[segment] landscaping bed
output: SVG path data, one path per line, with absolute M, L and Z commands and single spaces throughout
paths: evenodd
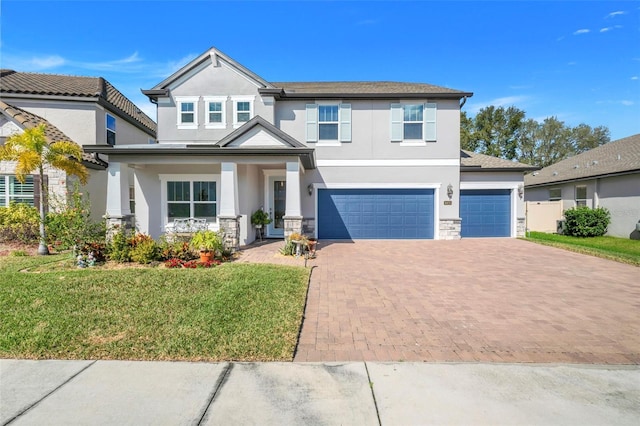
M 57 266 L 69 261 L 68 253 L 50 256 L 0 257 L 0 357 L 38 359 L 130 359 L 134 360 L 247 361 L 292 361 L 303 313 L 310 271 L 303 268 L 262 264 L 225 263 L 214 268 L 172 269 L 161 267 L 130 268 L 120 266 L 115 269 L 96 267 L 81 269 Z

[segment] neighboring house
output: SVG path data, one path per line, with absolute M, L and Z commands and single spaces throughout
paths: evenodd
M 19 72 L 4 69 L 0 71 L 0 145 L 11 135 L 42 124 L 46 125 L 46 136 L 50 144 L 65 139 L 81 145 L 125 145 L 155 143 L 156 124 L 108 82 L 102 78 Z M 41 198 L 36 175 L 28 176 L 24 184 L 20 184 L 14 176 L 15 166 L 13 162 L 1 161 L 0 166 L 0 207 L 8 205 L 10 201 L 18 201 L 37 206 Z M 90 195 L 93 219 L 102 220 L 106 210 L 107 160 L 95 154 L 84 153 L 82 160 L 90 172 L 89 182 L 81 189 Z M 46 177 L 52 203 L 63 198 L 72 186 L 75 178 L 69 180 L 62 170 L 46 170 Z
M 179 218 L 207 218 L 210 229 L 223 229 L 226 244 L 236 247 L 252 242 L 256 237 L 249 216 L 262 207 L 274 220 L 266 228 L 267 237 L 283 237 L 298 231 L 324 239 L 455 239 L 461 236 L 514 236 L 524 232 L 524 205 L 521 196 L 523 173 L 529 166 L 460 151 L 460 107 L 472 93 L 420 83 L 377 82 L 268 82 L 213 47 L 153 88 L 143 91 L 158 107 L 158 144 L 150 146 L 85 146 L 85 151 L 109 156 L 109 196 L 107 210 L 113 217 L 111 224 L 121 224 L 130 212 L 125 190 L 131 185 L 128 171 L 134 169 L 137 228 L 157 238 Z
M 607 234 L 620 237 L 639 239 L 640 235 L 636 229 L 636 225 L 640 220 L 640 133 L 626 138 L 611 142 L 569 158 L 525 176 L 526 193 L 525 199 L 532 202 L 549 201 L 561 201 L 565 210 L 576 206 L 605 207 L 611 212 L 611 221 Z

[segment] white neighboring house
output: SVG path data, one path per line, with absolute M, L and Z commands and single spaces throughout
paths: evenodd
M 564 160 L 525 176 L 525 184 L 526 188 L 525 199 L 532 202 L 561 200 L 565 210 L 577 206 L 587 206 L 592 208 L 605 207 L 611 212 L 611 222 L 608 229 L 607 235 L 625 238 L 640 239 L 640 233 L 637 228 L 640 221 L 640 133 L 632 136 L 608 143 Z
M 156 142 L 156 123 L 103 78 L 20 72 L 3 69 L 0 73 L 0 145 L 10 135 L 42 124 L 46 125 L 46 137 L 50 143 L 67 139 L 80 145 L 146 145 Z M 0 166 L 0 207 L 7 206 L 11 200 L 38 206 L 40 201 L 38 176 L 29 176 L 23 185 L 14 176 L 15 166 L 13 162 L 1 161 Z M 89 182 L 81 189 L 90 195 L 93 220 L 101 220 L 106 211 L 107 158 L 102 158 L 98 155 L 85 153 L 82 159 L 90 173 Z M 63 197 L 72 186 L 74 178 L 68 178 L 64 172 L 57 170 L 45 170 L 50 197 L 57 198 Z M 135 192 L 127 187 L 127 197 Z
M 158 145 L 84 145 L 85 151 L 109 156 L 108 209 L 114 225 L 129 213 L 126 195 L 131 169 L 135 178 L 136 224 L 139 230 L 156 238 L 186 218 L 206 219 L 210 228 L 223 230 L 227 246 L 236 247 L 249 244 L 256 238 L 250 220 L 251 214 L 262 207 L 274 220 L 266 228 L 266 237 L 281 238 L 297 231 L 323 239 L 453 239 L 478 236 L 516 237 L 524 232 L 523 172 L 531 166 L 460 151 L 460 108 L 472 93 L 423 83 L 389 82 L 269 82 L 213 47 L 152 88 L 143 91 L 158 108 Z

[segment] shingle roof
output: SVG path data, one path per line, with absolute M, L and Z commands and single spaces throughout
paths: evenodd
M 350 82 L 344 81 L 342 82 L 272 82 L 271 84 L 288 92 L 291 92 L 304 94 L 309 93 L 332 94 L 367 94 L 371 95 L 378 94 L 450 94 L 468 95 L 468 93 L 461 91 L 444 87 L 421 83 L 415 83 L 384 81 L 356 81 Z
M 120 92 L 110 83 L 101 77 L 86 77 L 51 74 L 18 72 L 12 70 L 2 69 L 0 73 L 0 94 L 17 94 L 40 95 L 71 96 L 101 99 L 133 120 L 155 135 L 156 131 L 156 123 Z
M 599 176 L 632 171 L 640 171 L 640 133 L 632 136 L 608 143 L 546 167 L 534 173 L 525 176 L 525 186 L 533 186 L 566 181 L 576 180 Z
M 45 136 L 48 142 L 52 144 L 61 141 L 73 141 L 60 130 L 45 119 L 22 109 L 11 105 L 1 100 L 0 101 L 0 111 L 12 119 L 24 128 L 33 128 L 44 123 L 45 127 Z M 83 152 L 82 157 L 83 161 L 102 167 L 106 167 L 107 163 L 97 158 L 93 155 Z
M 464 171 L 472 171 L 477 169 L 478 171 L 497 170 L 502 170 L 525 171 L 538 169 L 538 167 L 522 163 L 516 161 L 512 161 L 464 150 L 461 150 L 461 169 Z

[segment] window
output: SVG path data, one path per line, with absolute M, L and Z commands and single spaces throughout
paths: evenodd
M 585 186 L 576 186 L 575 189 L 575 196 L 576 206 L 580 207 L 581 206 L 586 206 L 587 204 L 587 187 Z
M 116 144 L 116 118 L 110 114 L 106 114 L 106 140 L 107 144 L 112 146 Z
M 20 183 L 16 177 L 11 175 L 0 175 L 0 207 L 5 207 L 9 206 L 10 202 L 25 203 L 31 206 L 35 206 L 35 191 L 34 178 L 32 175 L 26 176 L 24 183 Z
M 549 189 L 549 201 L 556 201 L 561 200 L 561 188 L 553 188 Z
M 422 143 L 430 141 L 436 141 L 436 120 L 437 104 L 433 103 L 427 103 L 423 104 L 391 104 L 391 140 L 399 142 L 408 142 L 408 144 Z
M 135 188 L 132 186 L 130 186 L 129 189 L 129 200 L 130 210 L 131 214 L 135 214 Z
M 238 96 L 232 98 L 234 102 L 234 127 L 238 127 L 247 122 L 253 118 L 253 104 L 254 96 Z
M 213 129 L 217 128 L 222 129 L 226 128 L 226 117 L 225 110 L 227 97 L 204 97 L 206 107 L 205 126 L 207 128 Z
M 306 104 L 306 142 L 317 142 L 320 144 L 324 143 L 328 145 L 340 145 L 341 142 L 351 142 L 351 104 L 332 103 L 330 104 Z
M 167 207 L 168 217 L 170 221 L 176 218 L 204 218 L 208 220 L 215 220 L 217 214 L 216 195 L 216 181 L 167 181 Z
M 177 121 L 179 129 L 197 129 L 198 125 L 198 97 L 176 97 L 177 111 L 178 112 Z

